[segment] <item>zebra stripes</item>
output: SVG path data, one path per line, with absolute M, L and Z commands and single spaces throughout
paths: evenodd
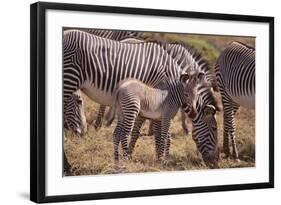
M 157 159 L 160 159 L 169 145 L 169 138 L 168 133 L 171 119 L 175 116 L 179 108 L 182 107 L 186 113 L 191 113 L 194 117 L 196 113 L 194 105 L 197 99 L 196 94 L 196 89 L 203 77 L 203 73 L 192 72 L 190 73 L 181 75 L 180 82 L 176 81 L 168 86 L 168 89 L 160 89 L 152 88 L 136 80 L 132 79 L 126 80 L 120 84 L 115 92 L 109 122 L 113 120 L 116 107 L 118 111 L 118 121 L 114 133 L 114 154 L 115 160 L 118 160 L 118 147 L 120 140 L 123 148 L 123 157 L 127 158 L 128 153 L 131 154 L 133 147 L 131 143 L 135 142 L 139 135 L 139 130 L 136 130 L 132 136 L 129 148 L 128 152 L 128 137 L 133 128 L 136 118 L 140 118 L 138 120 L 137 127 L 140 128 L 146 117 L 160 123 L 160 132 L 156 132 L 155 140 Z
M 170 43 L 166 44 L 161 43 L 161 45 L 173 58 L 177 63 L 180 67 L 180 73 L 188 73 L 186 72 L 196 71 L 204 74 L 204 83 L 206 83 L 199 86 L 200 99 L 197 106 L 198 113 L 205 112 L 202 108 L 206 107 L 206 109 L 214 109 L 212 115 L 215 115 L 220 109 L 217 101 L 213 94 L 213 90 L 217 90 L 216 80 L 214 75 L 212 74 L 208 65 L 204 59 L 200 55 L 196 54 L 192 48 L 189 48 L 182 44 L 178 44 Z M 202 141 L 204 143 L 196 143 L 201 146 L 198 147 L 201 153 L 204 153 L 203 157 L 207 158 L 206 163 L 213 167 L 218 159 L 217 135 L 216 124 L 216 119 L 212 119 L 204 123 L 205 116 L 203 114 L 198 116 L 197 120 L 192 123 L 195 130 L 194 140 L 200 142 Z M 138 138 L 139 134 L 132 134 L 131 141 L 129 147 L 129 154 L 132 154 L 135 145 Z M 182 112 L 182 117 L 183 129 L 187 129 L 185 122 L 187 118 L 186 112 Z M 150 129 L 154 130 L 153 129 L 153 123 L 151 123 Z M 203 145 L 208 142 L 208 146 Z M 132 131 L 138 133 L 135 129 Z M 204 138 L 208 138 L 208 140 L 204 140 Z M 214 125 L 208 125 L 208 123 L 212 124 Z M 210 142 L 206 141 L 210 140 Z M 210 151 L 215 150 L 217 151 Z M 209 159 L 214 158 L 211 160 Z
M 141 36 L 141 34 L 140 32 L 130 31 L 126 31 L 116 30 L 118 31 L 106 30 L 88 29 L 79 29 L 81 30 L 92 34 L 100 37 L 107 38 L 112 40 L 121 41 L 125 39 L 127 43 L 130 40 L 128 39 L 133 39 L 134 42 L 138 40 L 135 39 Z M 102 125 L 102 121 L 106 108 L 106 106 L 101 104 L 98 113 L 98 114 L 95 119 L 93 124 L 96 130 L 98 130 L 100 129 Z
M 138 80 L 145 84 L 154 88 L 167 88 L 178 80 L 181 72 L 181 68 L 162 46 L 154 43 L 144 43 L 136 44 L 122 43 L 108 39 L 97 37 L 86 32 L 70 30 L 64 32 L 63 44 L 64 56 L 64 110 L 68 110 L 74 92 L 78 89 L 80 89 L 93 100 L 98 103 L 109 106 L 112 104 L 113 92 L 120 81 L 131 78 Z M 200 90 L 202 95 L 197 102 L 196 106 L 196 110 L 200 112 L 193 121 L 193 138 L 197 143 L 199 149 L 205 161 L 215 162 L 217 150 L 216 129 L 215 112 L 216 108 L 213 93 L 211 89 L 205 86 Z M 179 101 L 178 95 L 173 95 L 174 99 Z M 68 121 L 72 119 L 64 119 Z
M 158 45 L 153 43 L 137 44 L 126 44 L 99 37 L 80 31 L 66 31 L 64 35 L 64 99 L 68 99 L 79 87 L 97 102 L 102 101 L 107 105 L 111 105 L 112 93 L 119 81 L 128 78 L 134 78 L 152 86 L 156 86 L 164 81 L 169 81 L 178 78 L 179 74 L 179 70 L 176 64 L 170 56 Z M 92 91 L 102 91 L 102 93 L 95 93 Z M 100 97 L 104 95 L 105 99 L 101 100 Z
M 87 131 L 87 124 L 85 115 L 84 110 L 84 103 L 81 97 L 80 91 L 78 90 L 73 94 L 69 100 L 68 106 L 65 110 L 64 108 L 64 115 L 65 119 L 69 119 L 64 121 L 64 126 L 65 128 L 73 130 L 76 134 L 82 135 L 86 133 Z
M 179 43 L 178 44 L 174 43 L 159 43 L 164 50 L 173 58 L 180 67 L 180 73 L 185 73 L 191 70 L 196 70 L 204 73 L 206 80 L 214 89 L 215 90 L 217 90 L 216 80 L 214 75 L 211 72 L 209 67 L 206 61 L 191 48 Z M 188 130 L 186 122 L 187 118 L 186 113 L 185 115 L 183 111 L 182 114 L 182 126 L 187 135 L 188 134 Z M 129 38 L 130 39 L 125 39 L 120 42 L 124 43 L 145 43 L 145 41 L 137 40 L 139 39 Z M 105 108 L 104 106 L 101 106 L 99 111 L 98 114 L 97 122 L 101 125 L 101 118 L 104 114 Z M 149 134 L 150 132 L 152 136 L 152 134 L 151 130 L 152 128 L 150 125 L 150 129 Z
M 222 52 L 217 62 L 216 67 L 216 75 L 220 92 L 222 96 L 222 100 L 224 112 L 224 139 L 223 146 L 224 152 L 227 157 L 230 155 L 230 149 L 229 140 L 231 140 L 232 150 L 232 155 L 234 159 L 238 160 L 238 152 L 235 137 L 235 124 L 234 117 L 236 113 L 240 106 L 251 108 L 255 108 L 255 49 L 254 49 L 239 42 L 233 42 Z
M 92 29 L 80 29 L 78 30 L 84 31 L 97 36 L 113 40 L 119 41 L 130 38 L 136 38 L 140 37 L 141 32 L 131 31 L 126 31 L 120 30 L 112 31 L 114 30 Z

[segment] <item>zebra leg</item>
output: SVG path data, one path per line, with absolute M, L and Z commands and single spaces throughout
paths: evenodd
M 129 144 L 128 153 L 130 159 L 131 157 L 131 156 L 134 150 L 135 145 L 140 135 L 140 130 L 145 120 L 143 117 L 139 116 L 138 116 L 135 122 L 132 132 L 131 139 Z
M 151 121 L 151 124 L 154 136 L 155 136 L 155 142 L 156 152 L 156 156 L 157 160 L 160 160 L 161 138 L 161 123 L 156 121 Z M 166 135 L 168 136 L 164 143 L 165 143 L 164 150 L 165 157 L 168 157 L 169 155 L 170 142 L 171 134 L 169 133 Z
M 152 122 L 152 127 L 155 139 L 155 144 L 156 156 L 156 160 L 159 161 L 160 161 L 160 152 L 161 136 L 161 122 L 159 121 L 152 121 L 151 124 Z
M 181 117 L 182 123 L 182 127 L 186 135 L 188 135 L 189 132 L 187 123 L 187 119 L 188 119 L 186 114 L 182 109 L 181 111 Z
M 164 155 L 165 151 L 166 149 L 167 151 L 167 142 L 169 137 L 169 133 L 168 133 L 170 125 L 170 120 L 162 120 L 161 123 L 161 137 L 160 150 L 160 154 L 159 155 L 161 161 L 161 159 Z M 164 156 L 166 157 L 167 157 L 169 156 Z
M 230 155 L 230 141 L 231 139 L 232 151 L 232 155 L 234 159 L 238 161 L 238 152 L 236 143 L 235 128 L 234 114 L 235 114 L 238 108 L 239 107 L 234 107 L 231 105 L 224 103 L 224 139 L 223 146 L 226 157 L 229 157 Z
M 228 158 L 230 155 L 230 151 L 229 136 L 230 138 L 229 133 L 229 129 L 230 125 L 229 120 L 232 119 L 228 116 L 232 115 L 232 112 L 228 110 L 231 109 L 226 107 L 228 106 L 224 106 L 224 118 L 223 116 L 224 124 L 223 141 L 223 150 L 226 158 Z
M 148 133 L 147 135 L 150 136 L 154 135 L 153 134 L 153 122 L 151 119 L 150 121 Z
M 236 128 L 235 121 L 234 117 L 239 107 L 233 107 L 233 111 L 232 128 L 234 129 L 230 130 L 230 136 L 232 147 L 232 156 L 236 162 L 237 162 L 241 161 L 239 160 L 239 156 L 236 142 L 236 136 L 235 132 Z
M 123 98 L 121 104 L 122 108 L 122 111 L 123 125 L 124 123 L 122 135 L 120 136 L 122 147 L 123 153 L 123 157 L 124 159 L 128 159 L 128 138 L 130 134 L 131 133 L 137 117 L 139 113 L 140 107 L 140 102 L 137 100 L 139 99 L 127 98 Z
M 171 139 L 171 135 L 169 132 L 167 135 L 167 139 L 165 143 L 165 155 L 164 155 L 166 159 L 169 155 L 170 145 Z
M 102 122 L 106 108 L 106 106 L 104 105 L 100 105 L 98 115 L 97 115 L 93 125 L 94 125 L 94 127 L 97 131 L 101 128 L 102 124 Z
M 123 131 L 123 126 L 124 126 L 122 122 L 118 120 L 116 127 L 113 134 L 113 138 L 114 152 L 114 158 L 115 162 L 118 162 L 119 160 L 119 154 L 118 149 L 120 141 L 120 136 L 122 135 Z

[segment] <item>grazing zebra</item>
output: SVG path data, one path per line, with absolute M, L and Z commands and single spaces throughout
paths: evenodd
M 68 100 L 68 105 L 66 109 L 64 109 L 64 118 L 69 120 L 65 120 L 64 123 L 64 128 L 68 129 L 73 130 L 76 134 L 83 135 L 87 132 L 87 124 L 85 115 L 84 110 L 84 105 L 83 100 L 81 96 L 80 90 L 77 90 Z
M 194 117 L 197 115 L 194 104 L 196 103 L 196 89 L 204 77 L 204 74 L 195 71 L 187 74 L 182 74 L 180 77 L 180 81 L 176 81 L 168 86 L 169 87 L 163 89 L 153 88 L 135 79 L 129 79 L 121 82 L 115 91 L 111 110 L 109 114 L 109 124 L 113 121 L 116 110 L 118 114 L 118 121 L 114 133 L 114 154 L 115 160 L 118 160 L 118 149 L 119 143 L 126 144 L 128 143 L 128 137 L 132 130 L 136 121 L 135 129 L 137 127 L 141 127 L 146 118 L 152 119 L 159 127 L 159 132 L 155 134 L 156 156 L 158 160 L 162 156 L 169 145 L 168 139 L 169 139 L 168 133 L 171 120 L 176 114 L 180 107 L 187 113 Z M 123 146 L 123 157 L 127 158 L 128 151 L 127 146 Z M 132 138 L 139 137 L 132 134 Z M 139 129 L 138 132 L 134 132 L 134 134 L 139 134 Z
M 84 32 L 76 30 L 64 31 L 63 42 L 64 64 L 64 110 L 68 109 L 74 92 L 80 89 L 94 101 L 100 104 L 112 106 L 113 92 L 120 81 L 131 78 L 138 80 L 154 88 L 159 88 L 165 85 L 168 87 L 180 79 L 180 67 L 162 47 L 154 43 L 128 44 L 103 38 Z M 207 93 L 200 92 L 205 97 L 200 100 L 200 96 L 195 108 L 200 112 L 193 120 L 193 137 L 204 159 L 204 160 L 213 161 L 217 158 L 217 142 L 216 138 L 217 132 L 213 125 L 216 126 L 215 111 L 211 113 L 213 117 L 206 121 L 205 114 L 205 110 L 211 107 L 215 109 L 214 93 L 208 88 L 203 90 Z M 65 121 L 72 120 L 65 117 Z M 80 111 L 75 113 L 79 115 Z
M 234 118 L 235 114 L 240 106 L 251 108 L 255 108 L 255 49 L 243 44 L 239 42 L 232 42 L 220 55 L 216 65 L 216 74 L 218 85 L 222 98 L 223 107 L 224 113 L 224 136 L 223 149 L 227 158 L 230 154 L 230 147 L 229 140 L 231 140 L 232 148 L 232 155 L 235 160 L 239 161 L 238 156 L 238 152 L 235 139 L 235 125 Z
M 125 31 L 117 30 L 113 31 L 111 30 L 95 29 L 91 29 L 81 28 L 77 30 L 79 30 L 84 31 L 97 36 L 114 40 L 119 41 L 126 39 L 126 40 L 133 39 L 134 41 L 141 36 L 141 32 L 131 31 Z M 98 130 L 101 128 L 102 124 L 102 119 L 103 119 L 106 108 L 106 106 L 104 105 L 100 105 L 98 113 L 95 119 L 94 121 L 93 119 L 93 125 L 96 130 Z M 70 30 L 70 28 L 66 28 L 65 30 Z

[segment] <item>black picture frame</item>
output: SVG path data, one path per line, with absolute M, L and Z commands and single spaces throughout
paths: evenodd
M 274 18 L 261 16 L 235 15 L 212 13 L 193 12 L 136 8 L 117 7 L 90 5 L 75 4 L 55 3 L 39 2 L 31 5 L 30 10 L 30 74 L 30 159 L 30 199 L 35 202 L 39 203 L 84 200 L 91 200 L 115 198 L 132 197 L 163 195 L 221 191 L 269 188 L 274 188 Z M 269 103 L 269 161 L 269 181 L 261 183 L 251 183 L 247 184 L 211 186 L 184 188 L 178 188 L 151 190 L 130 191 L 122 192 L 93 193 L 85 194 L 64 195 L 54 196 L 46 196 L 46 183 L 45 179 L 46 173 L 45 159 L 46 133 L 45 121 L 46 113 L 46 85 L 45 76 L 46 72 L 45 63 L 45 37 L 46 13 L 47 9 L 60 10 L 111 13 L 132 14 L 143 15 L 175 17 L 201 19 L 228 20 L 254 22 L 261 22 L 269 24 Z

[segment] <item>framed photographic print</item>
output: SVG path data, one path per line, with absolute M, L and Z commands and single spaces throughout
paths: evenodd
M 31 141 L 30 196 L 31 200 L 38 203 L 176 194 L 266 188 L 274 188 L 274 17 L 223 14 L 87 5 L 39 2 L 31 5 Z

